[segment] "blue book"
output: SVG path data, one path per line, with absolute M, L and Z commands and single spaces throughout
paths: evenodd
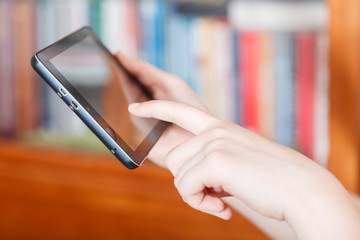
M 37 33 L 37 49 L 41 49 L 47 46 L 57 40 L 56 35 L 56 4 L 52 1 L 39 1 L 37 4 Z M 39 79 L 41 85 L 42 93 L 42 101 L 39 101 L 43 104 L 42 109 L 42 117 L 40 117 L 42 123 L 41 126 L 47 130 L 51 130 L 54 126 L 57 108 L 56 110 L 52 104 L 53 98 L 57 98 L 53 95 L 53 91 L 49 88 L 45 82 Z
M 192 19 L 191 17 L 178 14 L 175 13 L 168 17 L 168 27 L 167 29 L 169 49 L 169 69 L 170 73 L 176 75 L 185 81 L 190 87 L 194 87 L 193 81 L 191 75 L 190 68 L 190 64 L 192 64 L 191 58 L 192 56 L 191 54 L 192 40 L 190 32 L 191 27 Z
M 282 33 L 277 36 L 276 63 L 276 87 L 277 91 L 276 104 L 276 117 L 277 121 L 276 128 L 277 129 L 276 136 L 276 141 L 285 146 L 292 147 L 294 143 L 294 109 L 295 105 L 294 92 L 294 65 L 295 61 L 294 50 L 294 38 L 293 34 L 289 33 Z
M 101 30 L 101 0 L 89 0 L 89 16 L 90 24 L 93 30 L 97 36 L 101 39 L 102 39 Z
M 199 71 L 198 61 L 196 53 L 197 51 L 197 47 L 196 40 L 198 28 L 197 29 L 196 23 L 197 17 L 192 16 L 188 16 L 187 22 L 188 26 L 188 35 L 187 33 L 189 46 L 188 49 L 188 61 L 187 66 L 188 64 L 189 83 L 190 87 L 199 95 L 200 92 L 199 87 L 198 71 Z
M 233 65 L 232 70 L 233 68 L 233 78 L 234 94 L 234 98 L 233 100 L 235 104 L 234 103 L 235 110 L 234 108 L 235 116 L 235 123 L 241 125 L 243 121 L 242 120 L 242 107 L 241 109 L 242 104 L 240 102 L 241 92 L 239 89 L 240 85 L 241 87 L 240 80 L 241 82 L 240 75 L 241 77 L 239 65 L 240 49 L 241 49 L 238 45 L 238 35 L 241 34 L 234 31 L 233 31 L 232 35 L 233 55 L 232 59 Z
M 167 8 L 166 7 L 166 3 L 162 1 L 157 1 L 157 10 L 155 18 L 155 39 L 156 61 L 155 65 L 159 68 L 163 70 L 165 69 L 165 30 L 166 12 Z
M 141 58 L 145 61 L 161 69 L 165 69 L 165 63 L 164 56 L 165 52 L 164 48 L 165 30 L 165 19 L 166 7 L 165 3 L 161 1 L 148 0 L 144 0 L 139 2 L 140 27 L 141 47 Z

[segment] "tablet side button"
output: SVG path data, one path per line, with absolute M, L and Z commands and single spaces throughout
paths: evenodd
M 67 92 L 62 88 L 60 88 L 59 91 L 61 94 L 61 95 L 66 96 L 67 94 Z
M 78 103 L 73 100 L 71 102 L 71 107 L 72 105 L 73 109 L 78 110 L 79 108 L 79 107 Z

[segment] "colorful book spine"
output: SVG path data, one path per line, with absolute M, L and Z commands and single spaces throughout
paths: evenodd
M 121 52 L 127 53 L 127 48 L 126 41 L 127 37 L 126 26 L 127 26 L 126 11 L 125 4 L 127 3 L 123 0 L 118 1 L 103 1 L 101 4 L 101 14 L 102 18 L 101 25 L 101 33 L 102 39 L 105 45 L 109 48 L 110 52 L 114 53 L 118 51 L 123 51 Z
M 275 59 L 276 65 L 276 81 L 275 86 L 277 91 L 276 94 L 276 135 L 275 140 L 281 144 L 290 147 L 294 147 L 294 129 L 295 125 L 294 123 L 295 105 L 294 100 L 295 92 L 294 85 L 295 87 L 294 72 L 295 68 L 294 67 L 295 62 L 294 47 L 294 38 L 293 34 L 289 33 L 281 33 L 277 35 L 276 46 L 276 55 Z
M 306 155 L 311 158 L 313 158 L 314 137 L 314 98 L 315 76 L 315 58 L 316 36 L 314 33 L 301 33 L 296 36 L 296 79 L 297 83 L 296 110 L 296 143 L 299 149 Z
M 126 54 L 134 58 L 138 58 L 139 56 L 140 39 L 139 32 L 139 24 L 138 5 L 137 1 L 130 0 L 126 0 L 126 13 L 125 13 L 127 21 L 126 28 L 126 37 L 127 41 L 126 45 L 127 47 Z
M 317 33 L 316 46 L 316 66 L 315 81 L 314 114 L 314 160 L 323 166 L 327 168 L 327 161 L 329 154 L 329 145 L 330 147 L 329 138 L 329 92 L 328 94 L 329 86 L 329 68 L 327 58 L 328 60 L 329 40 L 327 34 L 324 32 Z
M 16 101 L 15 94 L 14 75 L 14 71 L 13 67 L 15 63 L 13 54 L 12 53 L 14 47 L 13 42 L 14 42 L 13 35 L 13 24 L 11 20 L 11 14 L 14 6 L 12 1 L 0 1 L 0 69 L 0 136 L 12 136 L 15 132 L 16 115 L 15 111 Z
M 215 22 L 214 29 L 214 49 L 213 47 L 214 55 L 215 79 L 214 78 L 215 87 L 214 96 L 216 103 L 216 110 L 219 118 L 227 121 L 236 122 L 235 115 L 235 88 L 234 83 L 232 59 L 233 55 L 232 40 L 232 30 L 227 19 L 223 18 L 217 18 Z
M 259 109 L 259 97 L 258 93 L 259 83 L 259 74 L 258 70 L 259 56 L 259 39 L 257 34 L 253 32 L 242 32 L 239 44 L 240 49 L 241 47 L 240 63 L 241 69 L 242 91 L 243 113 L 243 123 L 245 127 L 249 129 L 259 133 L 259 115 L 258 117 Z
M 216 104 L 216 94 L 215 71 L 215 67 L 214 60 L 215 62 L 214 53 L 214 42 L 215 38 L 214 37 L 215 33 L 214 29 L 215 23 L 215 19 L 211 18 L 206 18 L 203 22 L 201 34 L 201 39 L 203 47 L 202 57 L 201 62 L 202 60 L 202 75 L 203 73 L 202 86 L 204 95 L 204 99 L 210 110 L 213 114 L 218 115 Z
M 241 79 L 239 79 L 239 74 L 238 74 L 240 70 L 238 66 L 238 54 L 239 52 L 237 44 L 238 33 L 231 28 L 231 42 L 232 54 L 231 58 L 232 70 L 232 75 L 233 77 L 232 81 L 234 97 L 233 101 L 234 103 L 234 123 L 241 124 L 240 113 L 241 111 L 239 101 L 240 96 L 239 93 L 239 83 Z
M 39 109 L 38 105 L 39 101 L 38 94 L 39 96 L 39 83 L 34 78 L 35 74 L 30 65 L 29 61 L 35 50 L 35 6 L 33 1 L 17 1 L 14 6 L 14 28 L 14 53 L 16 65 L 14 64 L 16 100 L 16 133 L 22 133 L 35 129 L 39 122 Z
M 140 31 L 140 35 L 141 39 L 147 39 L 144 41 L 142 41 L 141 48 L 141 57 L 142 59 L 159 68 L 163 69 L 165 68 L 164 57 L 164 37 L 165 11 L 165 7 L 164 3 L 160 1 L 150 0 L 143 0 L 139 2 L 140 21 L 141 23 Z
M 88 4 L 90 24 L 93 30 L 97 36 L 99 36 L 101 40 L 102 38 L 101 32 L 101 28 L 102 22 L 101 24 L 102 19 L 101 10 L 101 6 L 102 0 L 88 0 L 87 2 Z
M 198 49 L 200 44 L 201 46 L 201 41 L 199 41 L 198 34 L 199 36 L 198 31 L 199 31 L 197 21 L 198 23 L 198 17 L 189 17 L 189 33 L 187 34 L 189 39 L 189 46 L 188 50 L 189 52 L 188 57 L 188 61 L 187 65 L 189 69 L 189 85 L 193 90 L 195 92 L 198 94 L 199 92 L 198 75 Z
M 42 49 L 50 44 L 56 40 L 56 5 L 51 1 L 43 1 L 36 5 L 37 18 L 36 20 L 37 30 L 37 49 Z M 36 81 L 40 82 L 41 90 L 41 94 L 40 109 L 42 109 L 42 113 L 40 117 L 41 124 L 41 128 L 42 128 L 48 131 L 53 128 L 55 123 L 54 118 L 52 118 L 53 113 L 57 110 L 51 102 L 53 90 L 49 88 L 45 82 L 38 76 L 36 76 Z
M 242 40 L 241 42 L 242 37 L 242 33 L 240 32 L 235 32 L 234 35 L 233 44 L 235 49 L 236 49 L 234 58 L 236 66 L 235 69 L 236 70 L 234 74 L 236 78 L 235 79 L 236 92 L 237 112 L 237 123 L 240 125 L 244 126 L 244 108 L 243 95 L 244 89 L 243 91 L 242 76 L 242 71 L 243 73 L 242 64 L 242 58 L 241 60 L 242 52 Z
M 259 49 L 260 53 L 258 65 L 259 69 L 259 73 L 258 74 L 259 78 L 258 95 L 259 96 L 258 103 L 259 103 L 258 110 L 258 115 L 259 133 L 264 136 L 270 139 L 275 139 L 276 123 L 276 106 L 275 102 L 276 98 L 276 92 L 275 69 L 275 47 L 276 49 L 275 40 L 276 40 L 274 34 L 268 33 L 259 33 Z

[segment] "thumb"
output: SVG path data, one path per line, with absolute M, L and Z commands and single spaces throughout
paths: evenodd
M 130 113 L 138 117 L 149 118 L 154 118 L 165 121 L 173 123 L 196 135 L 220 121 L 207 113 L 197 108 L 186 103 L 180 102 L 176 102 L 161 100 L 153 100 L 141 103 L 134 103 L 129 105 L 129 109 Z

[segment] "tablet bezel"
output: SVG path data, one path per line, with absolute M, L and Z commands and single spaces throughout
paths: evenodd
M 88 26 L 80 29 L 34 54 L 31 61 L 32 66 L 38 73 L 79 117 L 110 150 L 128 169 L 133 169 L 141 165 L 146 158 L 149 152 L 169 124 L 160 120 L 156 125 L 134 151 L 114 130 L 116 135 L 115 140 L 105 129 L 112 129 L 110 125 L 104 120 L 88 102 L 76 89 L 54 66 L 50 61 L 53 58 L 80 41 L 86 37 L 90 36 L 109 58 L 113 60 L 131 79 L 135 81 L 148 97 L 149 99 L 153 99 L 151 95 L 135 77 L 127 71 L 119 61 L 104 45 L 91 30 Z M 77 109 L 73 107 L 74 102 L 79 105 Z M 60 89 L 66 93 L 61 92 Z

